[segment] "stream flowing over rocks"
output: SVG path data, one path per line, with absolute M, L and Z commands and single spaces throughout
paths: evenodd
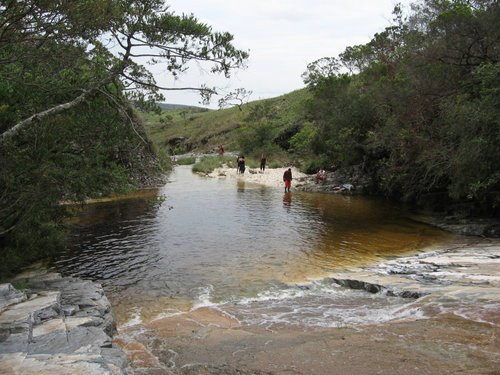
M 452 244 L 436 249 L 387 260 L 364 267 L 331 274 L 323 283 L 339 284 L 341 288 L 359 290 L 367 295 L 384 295 L 388 298 L 403 298 L 408 302 L 392 309 L 392 317 L 378 321 L 362 320 L 368 314 L 362 306 L 351 308 L 352 320 L 338 327 L 311 327 L 280 324 L 271 327 L 258 324 L 245 324 L 234 314 L 239 306 L 211 305 L 193 309 L 185 313 L 165 314 L 151 321 L 122 326 L 116 341 L 128 354 L 131 373 L 139 375 L 156 374 L 184 375 L 217 374 L 285 375 L 290 374 L 314 375 L 421 374 L 436 375 L 449 374 L 488 375 L 498 374 L 500 366 L 499 340 L 500 312 L 500 240 L 460 237 Z M 302 285 L 302 290 L 313 287 Z M 362 317 L 356 321 L 356 312 Z
M 113 346 L 111 337 L 116 331 L 115 318 L 109 302 L 99 284 L 71 277 L 62 277 L 58 274 L 44 271 L 20 274 L 14 281 L 27 288 L 21 292 L 8 283 L 0 285 L 0 374 L 124 374 L 126 363 L 126 356 L 121 350 Z

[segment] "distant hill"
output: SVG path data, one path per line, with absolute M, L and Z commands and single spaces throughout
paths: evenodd
M 146 128 L 152 140 L 161 148 L 166 148 L 176 154 L 192 151 L 204 152 L 213 150 L 222 144 L 226 150 L 239 150 L 240 146 L 238 140 L 241 128 L 264 121 L 270 125 L 273 136 L 277 138 L 288 138 L 300 129 L 305 120 L 304 111 L 305 102 L 312 96 L 307 89 L 300 89 L 278 97 L 254 101 L 244 104 L 241 108 L 235 107 L 217 110 L 209 110 L 205 108 L 176 105 L 161 103 L 161 108 L 167 109 L 168 113 L 160 114 L 142 114 Z M 248 120 L 252 115 L 258 118 L 255 120 Z M 266 114 L 260 113 L 262 111 L 267 112 Z
M 195 106 L 183 105 L 179 104 L 163 103 L 157 103 L 157 105 L 161 108 L 165 110 L 170 110 L 174 111 L 181 110 L 189 110 L 198 112 L 209 111 L 209 109 L 207 108 Z

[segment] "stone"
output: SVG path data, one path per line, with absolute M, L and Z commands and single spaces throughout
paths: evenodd
M 0 312 L 6 309 L 10 305 L 25 301 L 27 297 L 25 293 L 17 290 L 9 283 L 0 284 Z
M 55 330 L 43 335 L 37 336 L 29 343 L 28 354 L 49 354 L 54 355 L 60 353 L 70 354 L 73 353 L 89 353 L 100 354 L 100 348 L 107 347 L 111 347 L 111 338 L 100 329 L 96 327 L 79 327 L 68 330 L 61 331 Z
M 0 354 L 9 353 L 26 353 L 28 350 L 28 346 L 31 339 L 30 334 L 30 330 L 26 329 L 24 332 L 20 333 L 9 334 L 5 339 L 0 342 Z
M 383 286 L 363 281 L 359 280 L 349 279 L 342 279 L 332 278 L 331 280 L 336 283 L 342 286 L 352 289 L 360 289 L 365 290 L 371 293 L 378 293 L 385 289 Z
M 484 230 L 482 234 L 487 237 L 494 238 L 500 238 L 500 224 L 496 224 L 488 226 L 484 229 Z
M 17 322 L 24 322 L 30 320 L 37 324 L 44 320 L 58 315 L 59 307 L 59 302 L 60 292 L 49 292 L 45 295 L 42 295 L 9 307 L 0 314 L 0 327 L 6 324 L 14 324 Z
M 127 362 L 125 352 L 113 346 L 111 336 L 116 330 L 115 318 L 109 302 L 99 284 L 74 278 L 62 278 L 60 275 L 48 272 L 34 271 L 22 276 L 29 288 L 28 297 L 23 293 L 16 290 L 9 284 L 5 284 L 0 287 L 0 298 L 3 308 L 0 312 L 0 374 L 38 374 L 42 373 L 59 374 L 124 374 Z
M 64 315 L 67 316 L 71 316 L 75 314 L 75 313 L 79 311 L 79 306 L 77 305 L 63 305 L 61 309 Z

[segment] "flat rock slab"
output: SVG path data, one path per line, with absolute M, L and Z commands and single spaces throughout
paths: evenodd
M 11 355 L 0 355 L 0 373 L 7 375 L 36 374 L 67 375 L 86 375 L 123 374 L 122 370 L 118 366 L 104 362 L 101 356 L 94 354 L 63 354 L 55 356 L 41 355 L 33 355 L 27 356 L 23 353 L 16 353 Z
M 0 286 L 0 361 L 0 374 L 122 374 L 126 365 L 126 355 L 119 349 L 113 348 L 111 336 L 116 329 L 115 319 L 109 302 L 99 284 L 74 278 L 63 278 L 58 274 L 47 272 L 31 272 L 17 277 L 30 288 L 25 293 L 19 292 L 9 284 Z
M 26 293 L 19 291 L 13 287 L 9 282 L 5 284 L 0 284 L 0 312 L 4 311 L 8 306 L 22 302 L 27 299 Z

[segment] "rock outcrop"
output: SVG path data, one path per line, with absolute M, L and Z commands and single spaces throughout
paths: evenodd
M 27 288 L 21 292 L 9 284 L 0 284 L 0 374 L 125 374 L 126 356 L 120 349 L 113 347 L 111 337 L 116 330 L 115 319 L 109 302 L 99 284 L 70 277 L 63 277 L 55 273 L 22 274 L 15 281 Z

